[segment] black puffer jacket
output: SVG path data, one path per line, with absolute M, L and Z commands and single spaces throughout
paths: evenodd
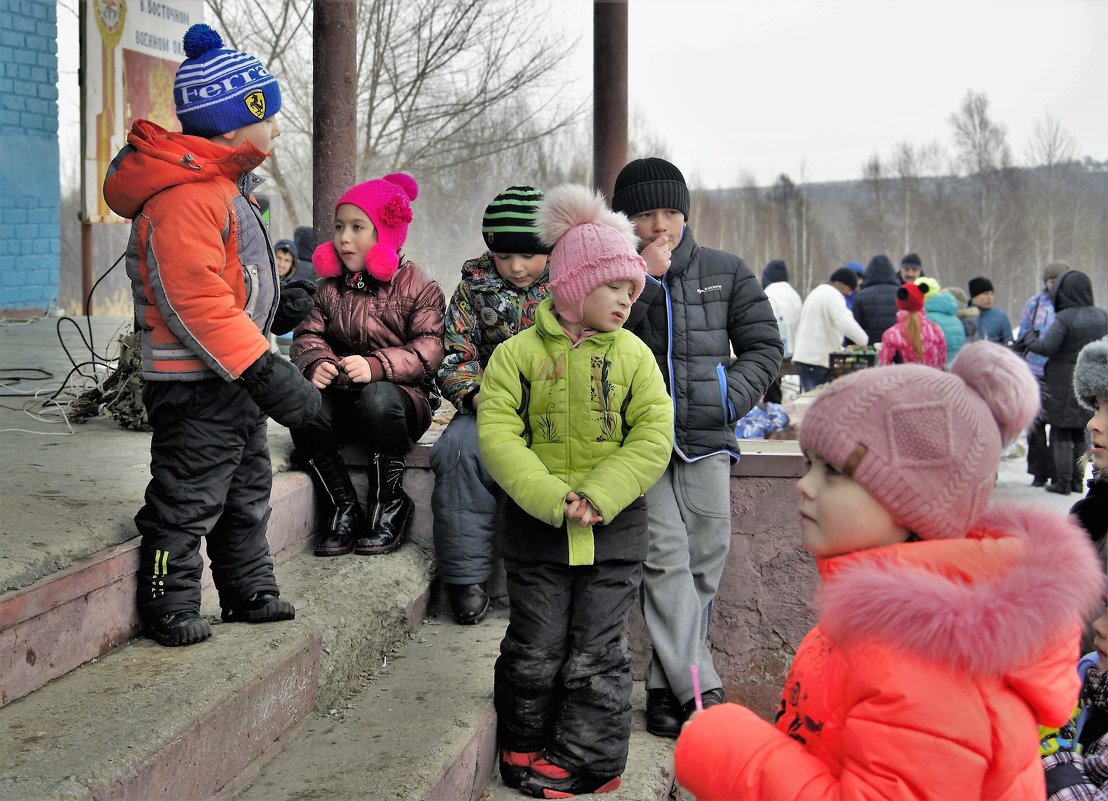
M 896 323 L 896 292 L 900 285 L 896 272 L 890 260 L 884 254 L 873 257 L 865 270 L 863 285 L 854 298 L 852 310 L 856 320 L 867 333 L 870 343 L 880 342 L 885 331 Z
M 1093 293 L 1089 277 L 1081 271 L 1069 271 L 1059 276 L 1050 292 L 1057 316 L 1043 335 L 1031 330 L 1023 341 L 1031 352 L 1047 356 L 1048 360 L 1044 366 L 1043 403 L 1046 422 L 1053 426 L 1069 428 L 1083 428 L 1092 415 L 1074 396 L 1072 380 L 1078 352 L 1087 344 L 1108 335 L 1108 312 L 1093 305 Z
M 741 259 L 728 253 L 698 246 L 690 229 L 686 229 L 679 246 L 671 253 L 671 266 L 661 280 L 648 277 L 644 291 L 631 310 L 625 327 L 644 340 L 654 353 L 675 406 L 675 450 L 687 459 L 725 451 L 737 459 L 738 447 L 734 426 L 757 402 L 778 373 L 784 353 L 773 310 L 756 277 Z

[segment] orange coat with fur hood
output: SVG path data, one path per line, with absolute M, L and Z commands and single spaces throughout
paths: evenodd
M 700 800 L 821 801 L 1027 801 L 1046 797 L 1036 724 L 1059 725 L 1072 713 L 1079 691 L 1076 665 L 1080 627 L 1095 598 L 1105 592 L 1105 579 L 1086 534 L 1067 519 L 1037 508 L 993 508 L 961 539 L 929 540 L 862 551 L 821 561 L 823 617 L 799 647 L 784 688 L 775 726 L 734 703 L 710 708 L 687 724 L 674 752 L 678 781 Z

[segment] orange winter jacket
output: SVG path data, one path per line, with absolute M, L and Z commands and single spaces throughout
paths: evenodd
M 271 348 L 267 337 L 280 293 L 272 246 L 251 192 L 261 180 L 249 173 L 267 157 L 248 142 L 234 149 L 198 137 L 168 132 L 150 121 L 135 121 L 125 146 L 111 163 L 104 182 L 104 197 L 114 212 L 133 221 L 126 259 L 135 305 L 135 321 L 142 344 L 143 377 L 147 380 L 201 380 L 217 376 L 231 381 Z
M 1048 509 L 991 509 L 963 539 L 914 542 L 859 552 L 821 561 L 823 618 L 800 645 L 785 684 L 774 726 L 734 703 L 710 708 L 693 719 L 681 734 L 674 753 L 678 782 L 702 801 L 1030 801 L 1046 798 L 1036 724 L 1060 725 L 1071 713 L 1080 689 L 1076 668 L 1080 625 L 1106 581 L 1085 531 Z

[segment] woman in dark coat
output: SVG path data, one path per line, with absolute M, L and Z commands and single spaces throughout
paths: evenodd
M 1047 487 L 1048 491 L 1060 494 L 1082 491 L 1082 472 L 1078 462 L 1084 449 L 1085 435 L 1084 427 L 1091 415 L 1073 394 L 1073 376 L 1078 353 L 1086 345 L 1108 335 L 1108 312 L 1093 305 L 1093 293 L 1089 277 L 1081 271 L 1072 270 L 1061 274 L 1050 291 L 1056 312 L 1055 321 L 1041 338 L 1034 328 L 1022 339 L 1028 350 L 1049 357 L 1044 369 L 1044 406 L 1046 422 L 1051 426 L 1050 445 L 1056 468 L 1056 476 Z

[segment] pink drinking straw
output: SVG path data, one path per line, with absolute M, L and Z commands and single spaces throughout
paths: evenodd
M 690 670 L 694 694 L 695 708 L 698 712 L 703 710 L 703 706 L 701 694 L 701 690 L 699 680 L 698 665 L 694 664 L 690 664 Z

